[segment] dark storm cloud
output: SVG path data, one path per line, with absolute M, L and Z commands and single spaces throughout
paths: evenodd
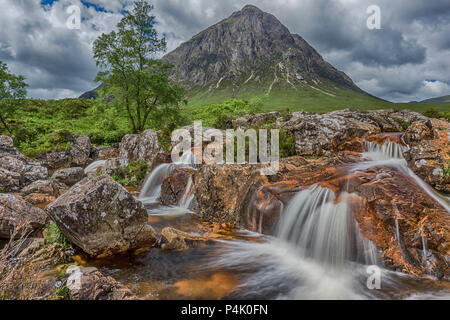
M 152 0 L 158 21 L 157 29 L 167 37 L 169 50 L 176 48 L 180 43 L 188 40 L 195 34 L 227 17 L 247 4 L 253 4 L 274 15 L 294 33 L 301 35 L 331 63 L 348 74 L 362 89 L 386 99 L 403 100 L 421 100 L 436 95 L 450 94 L 450 52 L 450 0 L 440 0 L 295 0 Z M 5 60 L 14 72 L 25 74 L 30 82 L 30 94 L 46 98 L 51 97 L 74 96 L 95 86 L 92 80 L 97 72 L 91 53 L 92 43 L 99 34 L 110 31 L 120 18 L 120 13 L 129 1 L 109 0 L 89 0 L 94 5 L 89 8 L 84 7 L 82 29 L 76 32 L 65 28 L 66 13 L 65 9 L 69 3 L 83 5 L 79 0 L 61 0 L 54 2 L 50 9 L 43 10 L 38 1 L 12 0 L 0 0 L 1 7 L 6 9 L 0 12 L 0 60 Z M 367 17 L 366 8 L 374 3 L 381 7 L 382 30 L 369 30 L 366 25 Z M 105 8 L 103 13 L 94 8 Z

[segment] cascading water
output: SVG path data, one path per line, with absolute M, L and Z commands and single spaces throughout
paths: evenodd
M 194 197 L 193 183 L 191 178 L 189 180 L 182 197 L 177 207 L 159 207 L 159 199 L 161 195 L 161 189 L 164 179 L 170 175 L 172 171 L 178 168 L 188 168 L 195 169 L 197 168 L 195 156 L 191 151 L 188 151 L 183 154 L 178 162 L 167 164 L 162 164 L 153 170 L 146 180 L 138 198 L 144 205 L 151 207 L 150 214 L 155 215 L 174 215 L 188 213 Z
M 359 226 L 352 214 L 353 203 L 352 195 L 342 190 L 337 194 L 330 190 L 319 186 L 314 186 L 299 192 L 283 211 L 276 237 L 266 237 L 263 243 L 236 241 L 226 244 L 226 248 L 220 256 L 210 263 L 210 268 L 222 268 L 245 274 L 240 285 L 236 290 L 236 295 L 254 299 L 271 297 L 281 299 L 350 299 L 387 298 L 387 291 L 367 290 L 367 266 L 379 264 L 377 249 L 373 242 L 367 239 L 361 234 Z M 355 171 L 364 170 L 377 166 L 391 166 L 414 178 L 425 191 L 448 210 L 448 203 L 438 195 L 409 169 L 403 155 L 408 148 L 389 141 L 382 145 L 366 143 L 367 151 L 363 154 L 364 162 L 355 165 L 350 169 Z M 385 270 L 380 265 L 384 288 L 391 288 L 395 292 L 409 281 L 405 275 Z M 400 247 L 400 230 L 396 229 L 396 236 Z M 424 260 L 426 260 L 426 238 L 424 242 Z M 413 298 L 421 297 L 419 294 Z
M 371 142 L 366 142 L 365 145 L 367 149 L 367 152 L 363 153 L 363 157 L 366 161 L 357 164 L 353 166 L 352 171 L 362 171 L 379 166 L 387 166 L 392 167 L 415 180 L 416 183 L 431 197 L 443 207 L 446 211 L 450 213 L 450 205 L 447 198 L 439 194 L 419 177 L 410 169 L 403 155 L 408 148 L 396 143 L 388 141 L 381 145 Z
M 106 164 L 107 160 L 99 160 L 94 162 L 87 167 L 86 166 L 85 170 L 84 170 L 86 174 L 90 174 L 95 173 L 93 174 L 97 173 L 97 170 L 102 167 Z

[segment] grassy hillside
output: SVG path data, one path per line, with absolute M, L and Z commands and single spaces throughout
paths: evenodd
M 450 112 L 450 104 L 444 105 L 425 103 L 393 103 L 347 89 L 337 89 L 333 86 L 320 85 L 320 89 L 318 86 L 310 86 L 296 89 L 283 87 L 274 86 L 269 94 L 267 89 L 262 90 L 256 87 L 248 87 L 244 90 L 234 91 L 228 87 L 221 89 L 214 89 L 210 91 L 199 91 L 189 98 L 189 103 L 187 108 L 194 109 L 205 105 L 221 103 L 231 98 L 249 100 L 257 98 L 263 102 L 263 111 L 278 111 L 288 109 L 292 111 L 306 111 L 319 113 L 323 113 L 346 108 L 362 110 L 389 109 L 409 109 L 418 112 L 424 112 L 429 109 L 434 109 L 444 112 Z
M 450 106 L 450 95 L 446 96 L 445 96 L 429 99 L 422 102 L 422 103 L 426 103 L 441 104 L 449 104 Z

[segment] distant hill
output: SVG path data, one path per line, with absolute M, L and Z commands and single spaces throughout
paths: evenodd
M 426 103 L 441 104 L 450 104 L 450 95 L 446 95 L 448 96 L 445 96 L 429 99 L 422 101 L 422 103 Z

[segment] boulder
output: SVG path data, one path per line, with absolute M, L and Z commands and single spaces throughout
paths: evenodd
M 193 235 L 170 227 L 165 227 L 161 232 L 162 237 L 162 241 L 161 241 L 163 249 L 168 250 L 184 251 L 189 249 L 207 245 L 211 241 L 198 236 Z
M 118 158 L 120 153 L 118 145 L 117 147 L 113 146 L 114 147 L 99 146 L 101 147 L 95 147 L 96 155 L 95 159 L 98 160 L 106 160 L 114 158 Z
M 47 217 L 44 211 L 38 208 L 34 207 L 29 203 L 19 196 L 12 195 L 0 194 L 0 238 L 9 239 L 12 233 L 17 229 L 17 233 L 15 237 L 18 238 L 22 235 L 29 234 L 35 234 L 41 231 L 44 227 L 47 221 Z
M 48 153 L 38 157 L 38 161 L 50 171 L 53 172 L 59 169 L 69 168 L 74 167 L 84 167 L 90 162 L 94 152 L 95 151 L 90 141 L 89 137 L 81 135 L 70 135 L 67 139 L 69 140 L 71 146 L 69 150 L 65 151 Z
M 242 117 L 232 121 L 233 127 L 236 128 L 243 128 L 243 129 L 257 126 L 271 122 L 276 124 L 277 119 L 281 117 L 283 115 L 279 112 L 267 112 L 269 113 L 256 114 L 246 115 Z
M 331 152 L 338 151 L 340 146 L 349 141 L 379 133 L 381 130 L 378 124 L 369 118 L 362 118 L 361 114 L 355 115 L 355 113 L 348 110 L 343 110 L 322 115 L 301 113 L 294 113 L 290 121 L 279 124 L 293 135 L 297 154 L 303 156 L 322 156 Z
M 159 152 L 155 157 L 152 163 L 151 171 L 152 171 L 159 166 L 163 164 L 167 164 L 172 163 L 172 157 L 171 153 L 165 152 Z
M 444 120 L 433 119 L 428 122 L 416 122 L 412 124 L 405 134 L 405 140 L 411 148 L 404 154 L 409 166 L 419 177 L 439 191 L 450 194 L 450 154 L 449 133 L 450 127 L 448 122 Z
M 180 204 L 180 202 L 185 195 L 186 191 L 189 181 L 193 176 L 196 171 L 193 169 L 184 168 L 180 168 L 172 171 L 170 175 L 163 181 L 161 188 L 161 204 L 168 206 Z
M 128 288 L 121 284 L 111 277 L 103 275 L 97 268 L 91 267 L 70 266 L 66 272 L 68 278 L 66 282 L 66 286 L 69 290 L 70 300 L 79 300 L 83 301 L 90 300 L 136 300 L 138 299 Z
M 74 185 L 85 178 L 86 176 L 84 169 L 80 167 L 75 167 L 77 168 L 70 168 L 57 170 L 52 176 L 51 179 L 60 183 L 62 183 L 70 187 Z
M 27 186 L 21 190 L 21 194 L 24 198 L 26 200 L 34 205 L 47 204 L 53 201 L 65 192 L 66 192 L 68 188 L 67 186 L 56 181 L 49 179 L 51 180 L 38 180 Z
M 0 136 L 0 192 L 17 192 L 27 185 L 35 181 L 48 178 L 48 171 L 38 163 L 28 160 L 13 146 L 13 142 L 11 138 L 7 136 Z
M 156 240 L 155 232 L 151 226 L 147 224 L 148 216 L 141 202 L 137 201 L 127 190 L 107 176 L 99 176 L 91 175 L 74 186 L 45 209 L 52 219 L 58 226 L 64 235 L 73 243 L 78 246 L 91 256 L 96 257 L 105 257 L 152 245 Z
M 132 161 L 143 161 L 148 162 L 152 161 L 155 157 L 160 151 L 160 146 L 158 141 L 158 137 L 156 132 L 152 130 L 147 130 L 140 134 L 131 134 L 124 136 L 120 145 L 120 160 L 122 166 L 126 166 Z

